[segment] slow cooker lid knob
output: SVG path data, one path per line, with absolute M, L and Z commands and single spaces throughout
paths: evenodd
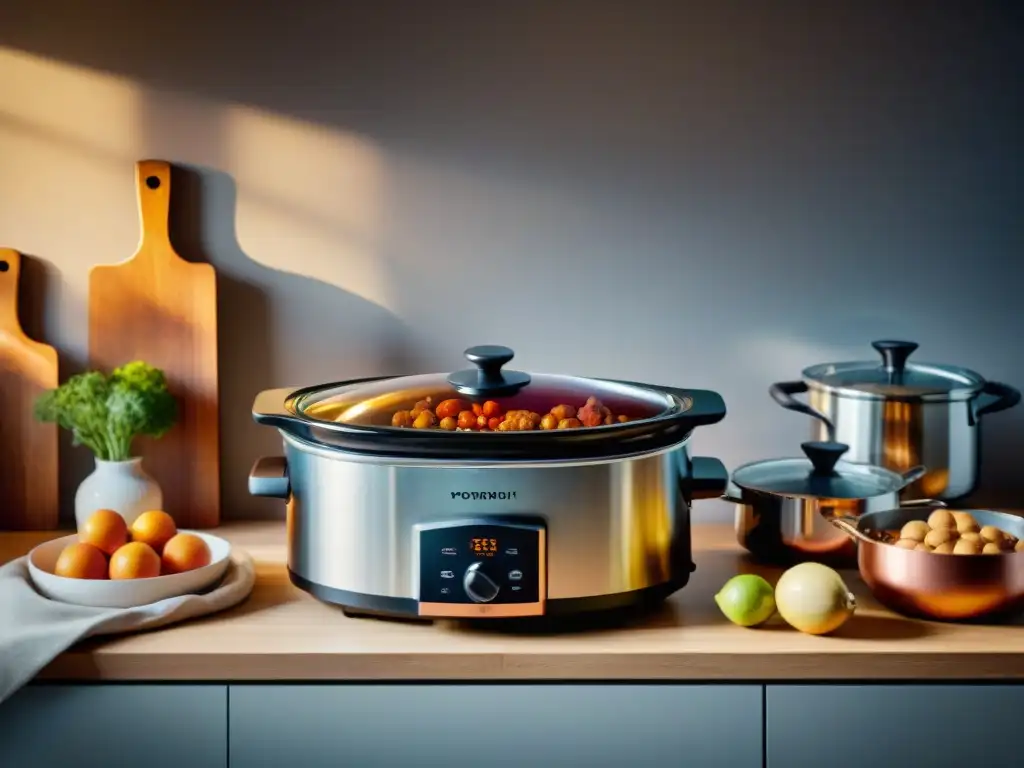
M 473 369 L 465 369 L 450 374 L 446 379 L 457 391 L 465 395 L 499 397 L 513 394 L 529 384 L 531 377 L 525 372 L 510 370 L 503 370 L 503 366 L 513 359 L 514 351 L 510 348 L 498 345 L 481 345 L 468 348 L 464 353 L 465 357 L 477 367 Z

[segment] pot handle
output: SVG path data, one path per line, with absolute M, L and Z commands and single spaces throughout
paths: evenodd
M 904 481 L 904 488 L 923 477 L 927 472 L 927 468 L 923 465 L 917 465 L 901 473 L 900 473 Z
M 985 384 L 979 396 L 973 400 L 970 412 L 971 420 L 972 427 L 981 416 L 1009 409 L 1017 405 L 1021 399 L 1020 391 L 1008 385 L 990 381 Z
M 273 457 L 262 457 L 257 459 L 249 473 L 248 488 L 250 494 L 254 496 L 287 499 L 291 492 L 287 463 L 285 457 L 275 456 Z
M 693 457 L 690 461 L 690 475 L 687 479 L 693 500 L 719 498 L 728 485 L 729 475 L 724 465 L 719 459 L 711 457 Z
M 808 387 L 806 383 L 801 381 L 792 381 L 790 382 L 779 382 L 772 384 L 769 388 L 769 394 L 779 405 L 788 410 L 805 414 L 821 421 L 826 426 L 829 442 L 835 442 L 835 426 L 829 418 L 809 405 L 797 400 L 794 395 L 808 392 Z
M 942 500 L 932 499 L 915 499 L 901 502 L 900 507 L 903 508 L 929 507 L 941 508 L 943 509 L 948 508 L 948 504 Z
M 865 534 L 859 529 L 857 519 L 849 517 L 836 517 L 834 518 L 829 518 L 829 522 L 852 538 L 872 544 L 879 543 Z

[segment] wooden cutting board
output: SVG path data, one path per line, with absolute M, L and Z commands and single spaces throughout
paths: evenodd
M 28 338 L 21 327 L 18 302 L 21 256 L 17 251 L 0 247 L 0 530 L 34 530 L 58 528 L 59 506 L 58 425 L 37 422 L 33 417 L 34 402 L 42 392 L 58 386 L 58 357 L 55 348 Z
M 143 457 L 143 466 L 162 487 L 165 509 L 182 528 L 212 528 L 220 523 L 220 484 L 216 274 L 211 264 L 187 262 L 176 253 L 170 241 L 168 228 L 171 194 L 171 168 L 168 162 L 147 159 L 135 165 L 142 234 L 136 255 L 117 264 L 93 266 L 89 279 L 89 350 L 91 367 L 108 372 L 132 360 L 142 360 L 163 370 L 179 403 L 179 422 L 161 439 L 137 438 L 134 451 Z

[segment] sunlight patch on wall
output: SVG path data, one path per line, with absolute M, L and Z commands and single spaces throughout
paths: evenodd
M 237 182 L 237 233 L 240 245 L 250 257 L 268 267 L 322 280 L 386 308 L 394 308 L 395 298 L 385 256 L 379 252 L 384 163 L 380 149 L 367 139 L 248 107 L 227 106 L 223 118 L 225 169 Z
M 63 284 L 61 301 L 85 302 L 87 286 L 83 277 L 92 262 L 123 259 L 132 253 L 138 237 L 131 167 L 139 147 L 141 94 L 138 87 L 126 79 L 0 47 L 0 195 L 0 243 L 59 264 L 63 272 L 77 275 Z
M 51 135 L 113 157 L 132 157 L 138 142 L 140 94 L 138 86 L 129 80 L 93 70 L 55 62 L 36 56 L 0 47 L 0 71 L 4 88 L 0 89 L 0 114 L 5 122 L 19 123 L 32 128 L 42 136 Z

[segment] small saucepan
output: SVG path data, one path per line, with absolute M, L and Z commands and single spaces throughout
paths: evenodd
M 925 467 L 917 467 L 901 473 L 881 467 L 842 461 L 847 446 L 836 441 L 802 443 L 805 457 L 774 459 L 745 464 L 734 471 L 724 499 L 736 504 L 736 532 L 738 542 L 760 561 L 781 564 L 811 560 L 842 566 L 853 566 L 856 548 L 853 541 L 828 523 L 834 517 L 856 518 L 864 514 L 899 507 L 899 492 L 924 474 Z M 921 504 L 935 504 L 930 500 L 921 500 Z
M 935 508 L 904 507 L 897 509 L 867 513 L 857 518 L 835 518 L 830 523 L 858 542 L 858 566 L 860 575 L 879 602 L 893 610 L 909 616 L 947 621 L 978 619 L 1003 615 L 1024 609 L 1024 552 L 1007 549 L 997 554 L 945 554 L 896 546 L 899 533 L 909 521 L 926 521 Z M 988 525 L 1018 540 L 1024 539 L 1024 518 L 1013 514 L 984 510 L 965 510 L 983 531 Z

